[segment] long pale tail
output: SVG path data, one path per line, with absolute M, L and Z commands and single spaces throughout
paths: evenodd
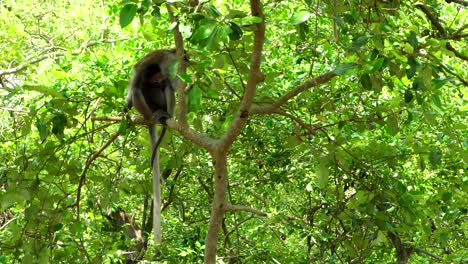
M 149 132 L 151 144 L 151 150 L 152 157 L 154 154 L 154 162 L 152 163 L 153 181 L 153 221 L 154 239 L 156 245 L 160 245 L 162 241 L 161 222 L 161 197 L 160 182 L 161 178 L 160 174 L 159 157 L 159 151 L 157 147 L 157 143 L 156 139 L 158 138 L 156 128 L 154 125 L 149 127 Z

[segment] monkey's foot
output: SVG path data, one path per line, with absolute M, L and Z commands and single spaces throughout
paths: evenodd
M 157 110 L 154 114 L 154 119 L 159 121 L 161 124 L 166 125 L 166 120 L 172 118 L 172 116 L 170 114 L 163 110 Z

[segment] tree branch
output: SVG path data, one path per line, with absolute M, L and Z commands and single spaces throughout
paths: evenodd
M 449 50 L 453 52 L 455 56 L 466 61 L 468 61 L 468 56 L 466 56 L 457 51 L 450 43 L 446 43 L 446 47 L 448 51 Z
M 424 5 L 417 2 L 416 7 L 419 9 L 423 12 L 430 21 L 433 26 L 439 33 L 441 35 L 445 37 L 447 35 L 444 28 L 443 27 L 440 23 L 437 17 L 431 13 L 429 9 Z
M 253 49 L 251 59 L 250 70 L 242 100 L 241 101 L 239 109 L 230 126 L 220 140 L 219 149 L 221 151 L 226 151 L 236 138 L 247 121 L 252 104 L 256 91 L 258 83 L 264 80 L 264 76 L 260 69 L 262 53 L 265 36 L 265 17 L 262 10 L 261 4 L 259 0 L 251 0 L 251 11 L 252 15 L 261 18 L 261 22 L 255 24 L 256 28 L 254 35 Z
M 7 221 L 1 226 L 0 225 L 0 230 L 4 229 L 6 226 L 18 218 L 16 217 L 14 217 L 12 218 Z
M 468 1 L 460 0 L 446 0 L 447 3 L 457 3 L 464 6 L 468 6 Z
M 167 126 L 172 129 L 177 131 L 186 138 L 195 144 L 211 152 L 217 148 L 217 141 L 209 137 L 205 134 L 196 131 L 187 126 L 182 125 L 181 123 L 173 119 L 170 119 L 166 121 Z M 157 125 L 161 123 L 156 120 L 146 120 L 140 116 L 131 116 L 129 120 L 132 124 L 147 125 Z M 116 117 L 103 116 L 99 117 L 92 117 L 92 121 L 122 121 L 124 117 Z
M 86 162 L 85 167 L 80 177 L 80 181 L 77 190 L 77 198 L 75 202 L 72 206 L 76 206 L 77 208 L 77 217 L 79 220 L 79 205 L 81 197 L 81 191 L 83 186 L 85 182 L 86 176 L 87 171 L 94 160 L 98 157 L 99 157 L 102 152 L 105 149 L 116 139 L 117 139 L 120 134 L 119 132 L 115 132 L 107 142 L 100 148 L 95 152 L 89 156 Z
M 275 102 L 269 105 L 263 106 L 254 105 L 249 113 L 253 114 L 268 114 L 273 113 L 289 100 L 294 97 L 298 95 L 302 92 L 306 90 L 319 85 L 327 82 L 338 75 L 332 71 L 323 74 L 305 82 L 298 86 L 294 89 L 282 96 Z
M 225 209 L 227 211 L 234 212 L 241 211 L 250 212 L 250 213 L 265 217 L 268 216 L 267 213 L 265 213 L 257 209 L 250 207 L 242 205 L 236 205 L 228 204 Z
M 0 71 L 0 77 L 7 75 L 14 74 L 21 71 L 25 69 L 32 64 L 35 64 L 49 58 L 54 57 L 60 57 L 65 55 L 66 54 L 61 51 L 56 51 L 51 53 L 47 54 L 34 58 L 29 59 L 25 62 L 16 67 L 5 70 Z M 120 38 L 122 39 L 107 40 L 107 39 L 95 41 L 89 41 L 82 44 L 78 50 L 72 52 L 72 55 L 78 55 L 83 52 L 84 49 L 94 46 L 101 43 L 112 43 L 128 39 L 129 38 Z M 49 47 L 48 49 L 52 50 L 55 49 L 59 49 L 66 50 L 66 49 L 59 47 Z
M 443 258 L 441 257 L 431 253 L 423 249 L 419 248 L 414 248 L 414 250 L 415 252 L 429 256 L 435 260 L 439 262 L 442 262 L 443 260 Z
M 187 64 L 185 58 L 186 56 L 183 44 L 183 39 L 181 34 L 179 30 L 179 22 L 177 17 L 175 16 L 170 3 L 165 3 L 172 23 L 177 25 L 173 27 L 173 32 L 176 49 L 178 64 L 178 74 L 186 74 Z M 186 84 L 179 80 L 177 89 L 178 93 L 177 103 L 178 105 L 178 119 L 181 125 L 185 127 L 188 127 L 186 116 L 186 98 L 185 100 L 186 95 L 185 90 L 186 92 Z

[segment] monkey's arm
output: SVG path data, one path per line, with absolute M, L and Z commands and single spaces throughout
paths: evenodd
M 128 90 L 126 98 L 127 106 L 127 108 L 125 110 L 127 111 L 131 109 L 133 105 L 132 98 L 132 94 L 131 90 L 132 90 L 130 86 L 128 89 Z
M 166 104 L 167 108 L 166 111 L 172 118 L 174 110 L 175 106 L 175 92 L 174 88 L 176 88 L 171 86 L 173 85 L 167 85 L 164 92 L 165 96 Z
M 132 103 L 139 113 L 143 116 L 145 120 L 153 120 L 153 113 L 147 103 L 141 90 L 137 89 L 133 89 L 131 99 Z

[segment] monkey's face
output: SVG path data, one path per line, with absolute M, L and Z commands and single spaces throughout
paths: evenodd
M 164 77 L 161 72 L 156 72 L 158 73 L 153 74 L 150 79 L 151 80 L 149 80 L 151 84 L 156 85 L 163 83 L 164 79 Z

